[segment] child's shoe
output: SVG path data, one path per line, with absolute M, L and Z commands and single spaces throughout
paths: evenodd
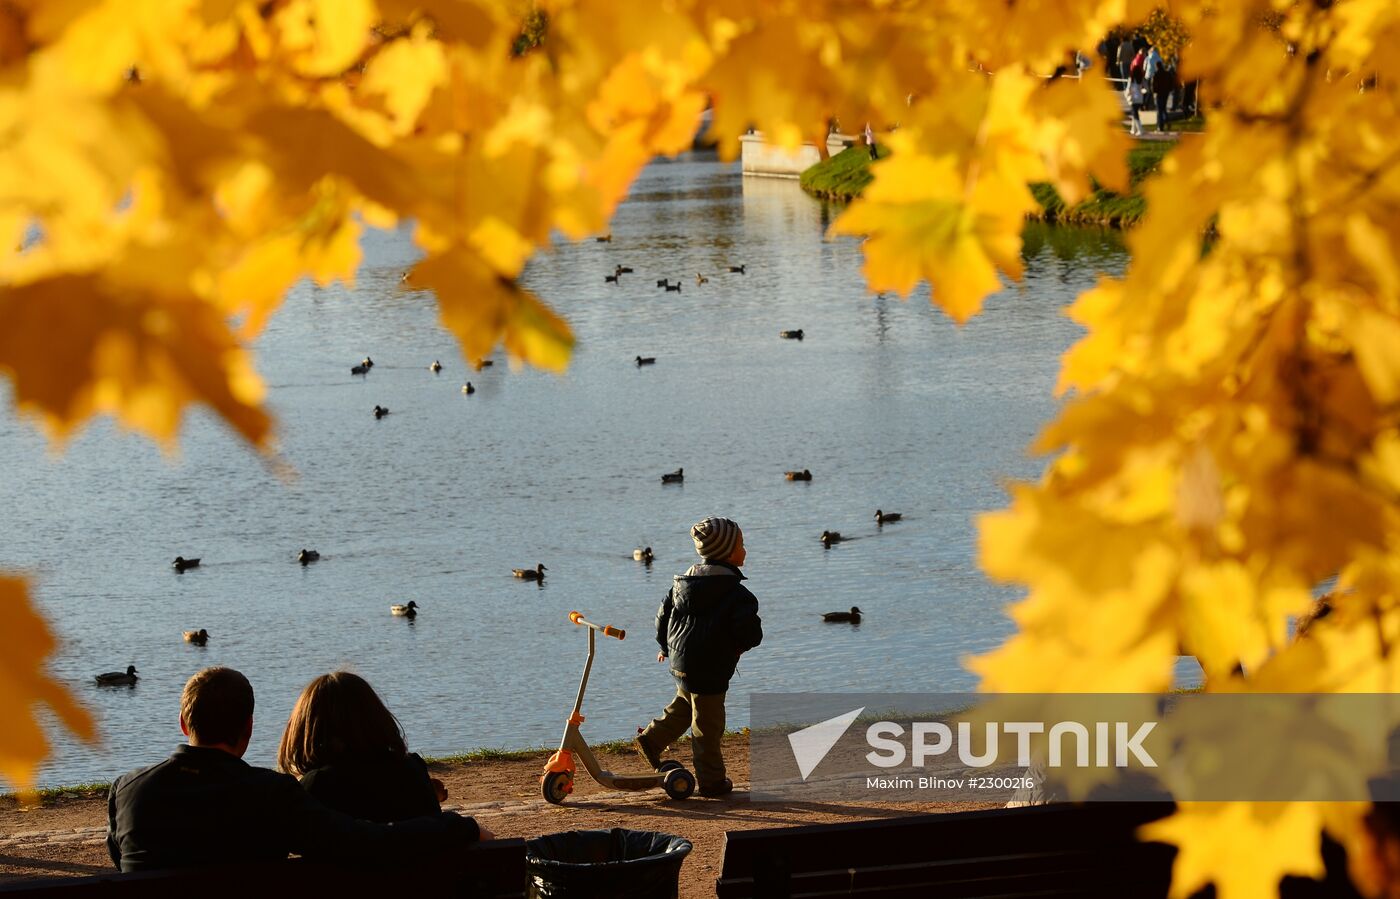
M 659 769 L 661 762 L 660 753 L 651 747 L 646 741 L 643 735 L 640 733 L 633 742 L 639 754 L 653 771 Z
M 702 797 L 711 798 L 718 798 L 726 796 L 733 792 L 733 784 L 730 779 L 726 778 L 719 782 L 710 784 L 703 784 L 699 787 L 698 792 Z

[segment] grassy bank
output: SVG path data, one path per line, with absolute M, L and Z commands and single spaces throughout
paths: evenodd
M 1129 227 L 1141 219 L 1146 210 L 1145 202 L 1138 189 L 1140 182 L 1155 171 L 1175 143 L 1162 141 L 1141 141 L 1130 150 L 1128 160 L 1131 190 L 1129 194 L 1122 195 L 1101 188 L 1073 207 L 1067 206 L 1051 185 L 1043 184 L 1033 185 L 1032 192 L 1041 209 L 1036 218 L 1052 222 L 1119 227 Z M 809 168 L 801 175 L 799 182 L 803 189 L 816 196 L 833 201 L 845 202 L 857 197 L 872 180 L 869 154 L 864 146 L 856 145 Z M 887 152 L 881 147 L 880 156 Z

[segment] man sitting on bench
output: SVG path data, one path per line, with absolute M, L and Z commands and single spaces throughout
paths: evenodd
M 180 724 L 189 741 L 167 760 L 116 778 L 109 793 L 108 849 L 114 862 L 123 872 L 285 859 L 289 852 L 332 861 L 409 859 L 492 837 L 471 818 L 447 812 L 392 824 L 376 824 L 354 819 L 319 804 L 289 775 L 251 766 L 242 760 L 252 735 L 254 698 L 250 684 L 239 671 L 215 666 L 196 673 L 185 686 L 181 699 Z

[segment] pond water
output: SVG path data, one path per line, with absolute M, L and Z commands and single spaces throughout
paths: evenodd
M 177 700 L 185 679 L 207 664 L 233 665 L 249 675 L 259 700 L 250 762 L 269 765 L 296 692 L 313 676 L 344 665 L 369 679 L 402 721 L 413 749 L 429 754 L 557 742 L 584 659 L 585 634 L 565 617 L 573 609 L 629 630 L 625 642 L 602 641 L 584 711 L 591 740 L 629 736 L 663 706 L 674 688 L 652 640 L 652 618 L 672 576 L 695 560 L 687 528 L 705 515 L 728 515 L 745 528 L 749 585 L 762 604 L 764 645 L 743 659 L 728 702 L 731 726 L 745 724 L 750 691 L 952 692 L 974 687 L 963 658 L 994 646 L 1011 631 L 1003 610 L 1016 591 L 989 583 L 976 567 L 976 515 L 1003 506 L 1007 480 L 1034 477 L 1043 465 L 1023 449 L 1051 414 L 1058 357 L 1078 334 L 1061 309 L 1101 271 L 1121 272 L 1127 258 L 1117 234 L 1030 227 L 1025 282 L 990 298 L 986 313 L 961 329 L 929 305 L 926 289 L 907 302 L 864 293 L 858 241 L 823 237 L 837 210 L 805 196 L 795 183 L 741 177 L 736 166 L 699 153 L 648 166 L 615 216 L 611 243 L 565 244 L 532 262 L 523 280 L 570 319 L 579 345 L 564 376 L 498 365 L 472 373 L 439 323 L 432 297 L 400 288 L 400 275 L 416 256 L 406 231 L 369 233 L 354 288 L 298 286 L 259 341 L 258 356 L 294 479 L 283 479 L 218 423 L 198 414 L 185 425 L 178 459 L 106 423 L 93 424 L 57 456 L 27 423 L 0 416 L 0 506 L 9 511 L 0 565 L 34 575 L 38 604 L 64 642 L 51 667 L 99 717 L 105 742 L 83 747 L 56 731 L 44 785 L 102 779 L 160 758 L 180 741 Z M 141 673 L 135 689 L 98 689 L 91 676 L 135 664 Z M 819 613 L 858 605 L 866 614 L 861 627 L 823 625 Z M 548 567 L 542 586 L 512 578 L 512 567 Z M 421 611 L 414 622 L 389 616 L 389 604 L 415 600 Z M 205 627 L 213 637 L 204 649 L 181 642 L 181 630 Z M 200 568 L 176 575 L 169 563 L 177 555 L 203 558 Z M 830 528 L 852 539 L 824 550 L 817 535 Z M 902 512 L 904 521 L 877 529 L 875 509 Z M 615 286 L 602 278 L 620 263 L 636 269 Z M 377 363 L 366 378 L 348 372 L 366 353 Z M 784 469 L 811 469 L 810 483 L 785 482 Z M 684 484 L 662 486 L 659 475 L 684 466 Z M 630 557 L 643 544 L 656 551 L 650 569 Z M 665 276 L 686 284 L 678 295 L 653 286 Z M 319 563 L 296 564 L 301 547 L 320 550 Z M 800 328 L 804 341 L 779 340 L 779 330 Z

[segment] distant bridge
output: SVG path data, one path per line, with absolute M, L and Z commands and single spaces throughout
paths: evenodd
M 806 142 L 794 153 L 767 143 L 762 133 L 754 131 L 741 136 L 741 167 L 743 175 L 797 179 L 803 171 L 821 160 L 821 155 L 816 144 Z M 827 155 L 834 155 L 857 142 L 856 136 L 834 133 L 827 137 Z

